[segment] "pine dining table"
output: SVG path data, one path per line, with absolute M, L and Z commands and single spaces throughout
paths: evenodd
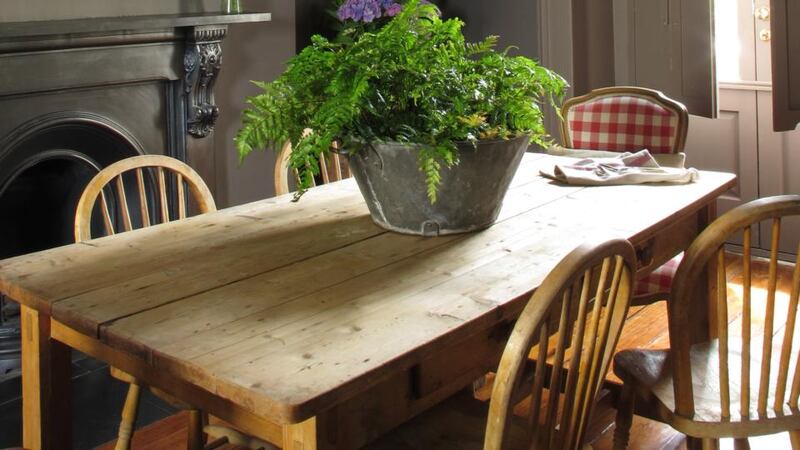
M 539 171 L 559 161 L 559 157 L 530 153 L 523 158 L 496 224 L 481 232 L 429 238 L 398 234 L 375 226 L 353 179 L 313 188 L 297 203 L 289 194 L 161 225 L 20 256 L 0 261 L 0 291 L 21 304 L 23 346 L 23 445 L 29 449 L 70 448 L 70 350 L 75 349 L 107 363 L 236 426 L 240 430 L 288 449 L 352 449 L 360 446 L 465 387 L 495 367 L 514 322 L 531 293 L 561 258 L 586 239 L 621 235 L 635 244 L 641 277 L 686 248 L 716 214 L 716 199 L 735 185 L 735 175 L 701 170 L 698 180 L 688 184 L 585 187 L 560 184 L 540 176 Z M 698 304 L 695 320 L 686 330 L 698 336 L 708 332 L 709 305 Z

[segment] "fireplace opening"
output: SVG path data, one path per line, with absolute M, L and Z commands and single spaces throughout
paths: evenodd
M 27 127 L 15 134 L 15 142 L 7 146 L 0 145 L 0 226 L 0 259 L 46 249 L 74 242 L 73 225 L 77 203 L 86 185 L 103 167 L 122 159 L 143 153 L 136 141 L 115 125 L 98 118 L 68 118 L 61 114 Z
M 69 150 L 53 150 L 39 154 L 31 166 L 22 170 L 5 188 L 0 195 L 0 211 L 7 220 L 0 221 L 0 236 L 4 237 L 0 252 L 0 259 L 46 249 L 74 242 L 72 227 L 76 206 L 84 187 L 100 169 L 97 163 L 76 152 Z
M 122 159 L 144 153 L 139 143 L 122 128 L 107 119 L 87 113 L 75 112 L 61 112 L 38 118 L 20 127 L 0 141 L 0 259 L 6 258 L 73 243 L 74 239 L 74 220 L 77 204 L 86 185 L 104 167 Z M 0 294 L 0 381 L 19 372 L 20 346 L 19 306 Z M 92 223 L 93 229 L 102 228 L 99 215 Z

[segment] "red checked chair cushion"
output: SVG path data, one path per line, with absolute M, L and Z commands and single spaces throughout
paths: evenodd
M 634 291 L 634 296 L 652 295 L 652 294 L 669 292 L 673 280 L 678 267 L 683 257 L 683 253 L 679 254 L 656 269 L 650 274 L 637 282 Z
M 678 114 L 648 99 L 630 94 L 612 94 L 591 99 L 586 102 L 574 105 L 567 111 L 566 118 L 571 139 L 571 148 L 625 152 L 647 149 L 652 153 L 672 153 L 677 136 L 677 129 L 679 122 Z

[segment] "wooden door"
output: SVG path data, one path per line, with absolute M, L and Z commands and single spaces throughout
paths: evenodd
M 718 0 L 715 5 L 716 53 L 717 72 L 719 79 L 719 117 L 713 120 L 691 115 L 686 149 L 688 165 L 704 169 L 732 171 L 739 177 L 737 186 L 719 201 L 719 213 L 743 203 L 760 197 L 800 192 L 800 180 L 791 175 L 800 170 L 800 131 L 774 132 L 772 120 L 772 79 L 769 0 Z M 768 248 L 771 235 L 767 226 L 754 234 L 757 247 Z M 800 233 L 800 224 L 788 221 L 783 232 L 785 242 L 791 241 L 791 234 Z M 784 242 L 780 250 L 786 253 L 797 253 Z
M 614 80 L 616 85 L 633 85 L 657 89 L 685 104 L 690 113 L 708 117 L 717 117 L 716 77 L 714 59 L 714 0 L 615 0 L 612 7 Z M 717 0 L 731 2 L 736 0 Z
M 719 80 L 718 97 L 719 113 L 716 119 L 709 119 L 691 114 L 686 146 L 687 164 L 694 167 L 710 170 L 721 170 L 735 173 L 738 178 L 736 186 L 718 201 L 718 214 L 722 213 L 740 204 L 758 198 L 758 149 L 757 90 L 766 88 L 766 84 L 758 81 L 756 65 L 755 48 L 753 43 L 754 27 L 752 2 L 748 0 L 718 0 L 715 5 L 716 71 Z

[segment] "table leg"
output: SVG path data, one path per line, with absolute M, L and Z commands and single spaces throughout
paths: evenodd
M 50 317 L 23 305 L 21 309 L 22 357 L 23 429 L 23 444 L 25 448 L 33 450 L 48 449 L 71 449 L 71 373 L 70 348 L 52 339 L 50 335 Z
M 298 424 L 283 425 L 283 444 L 282 448 L 285 450 L 317 450 L 321 447 L 318 445 L 317 418 L 315 417 Z
M 716 270 L 713 260 L 704 272 L 704 278 L 708 280 L 706 284 L 700 283 L 694 288 L 695 290 L 693 297 L 698 300 L 691 305 L 692 310 L 689 316 L 693 320 L 688 324 L 692 343 L 696 343 L 707 342 L 709 338 L 714 336 L 716 327 L 716 302 L 713 300 L 716 298 L 717 286 L 715 274 Z M 713 201 L 698 212 L 698 233 L 701 233 L 716 217 L 716 201 Z

